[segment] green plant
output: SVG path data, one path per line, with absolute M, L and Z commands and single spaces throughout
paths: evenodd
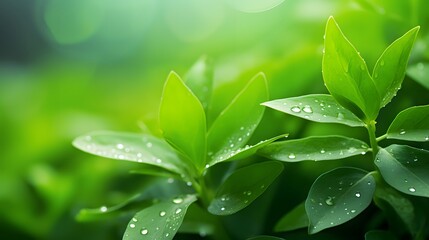
M 422 203 L 429 195 L 429 151 L 405 145 L 393 144 L 386 147 L 380 147 L 379 142 L 386 139 L 422 142 L 429 142 L 429 105 L 411 107 L 399 113 L 393 121 L 385 134 L 379 137 L 376 136 L 376 120 L 381 109 L 390 102 L 400 88 L 404 78 L 407 64 L 419 27 L 415 27 L 393 42 L 380 56 L 371 75 L 365 62 L 358 52 L 343 34 L 334 19 L 330 17 L 327 23 L 325 34 L 325 42 L 322 66 L 324 83 L 331 94 L 315 94 L 276 100 L 262 103 L 266 106 L 294 116 L 317 122 L 344 124 L 353 127 L 366 127 L 369 139 L 369 144 L 357 139 L 340 136 L 318 136 L 271 143 L 257 152 L 263 156 L 285 162 L 296 162 L 308 160 L 321 161 L 341 159 L 370 152 L 372 156 L 373 166 L 371 171 L 350 167 L 340 167 L 325 173 L 315 180 L 305 201 L 283 217 L 276 226 L 276 231 L 287 231 L 308 226 L 309 233 L 313 234 L 349 221 L 365 210 L 373 202 L 388 216 L 393 216 L 390 223 L 394 226 L 397 216 L 414 239 L 427 239 L 428 230 L 425 224 L 428 220 L 428 214 Z M 388 238 L 391 233 L 384 231 L 369 231 L 366 235 L 366 239 Z M 394 230 L 393 226 L 390 230 L 395 233 L 400 233 L 404 226 Z
M 94 132 L 78 138 L 73 142 L 76 147 L 86 152 L 100 156 L 120 160 L 126 160 L 141 163 L 142 167 L 133 172 L 137 173 L 162 177 L 168 177 L 167 181 L 153 183 L 140 194 L 117 206 L 82 210 L 78 216 L 81 220 L 94 218 L 101 214 L 112 214 L 118 210 L 138 211 L 128 224 L 122 239 L 139 239 L 144 236 L 150 239 L 172 239 L 178 231 L 204 235 L 209 234 L 219 239 L 225 239 L 226 236 L 219 221 L 208 214 L 221 215 L 230 215 L 246 207 L 262 194 L 283 170 L 283 164 L 277 161 L 268 161 L 240 167 L 232 164 L 220 174 L 210 174 L 211 169 L 219 163 L 235 161 L 249 157 L 262 147 L 284 136 L 282 135 L 250 146 L 246 144 L 255 130 L 263 115 L 264 107 L 259 104 L 268 100 L 268 92 L 265 77 L 262 73 L 257 74 L 220 114 L 211 124 L 207 123 L 206 116 L 209 110 L 212 88 L 212 70 L 207 61 L 203 58 L 193 66 L 184 81 L 174 72 L 170 73 L 164 86 L 159 115 L 159 121 L 163 139 L 150 134 L 120 133 L 106 131 Z M 193 211 L 184 223 L 185 214 L 190 206 Z M 180 179 L 179 183 L 173 180 Z

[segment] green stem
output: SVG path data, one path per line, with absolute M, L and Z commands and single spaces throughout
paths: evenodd
M 387 138 L 387 134 L 385 134 L 381 136 L 376 138 L 376 141 L 379 142 Z
M 373 120 L 372 120 L 366 125 L 368 132 L 369 138 L 371 147 L 372 149 L 374 159 L 378 152 L 378 144 L 375 132 L 376 132 L 376 122 Z

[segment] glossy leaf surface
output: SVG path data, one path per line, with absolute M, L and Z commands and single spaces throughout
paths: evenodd
M 209 212 L 216 215 L 229 215 L 237 212 L 249 205 L 266 190 L 268 186 L 272 183 L 283 170 L 283 166 L 281 163 L 273 161 L 254 164 L 237 170 L 228 177 L 219 188 L 214 198 L 208 208 Z
M 336 226 L 351 220 L 368 207 L 371 202 L 375 188 L 375 180 L 371 175 L 361 169 L 344 167 L 332 170 L 320 176 L 312 185 L 305 203 L 305 208 L 310 222 L 309 229 L 309 233 L 313 234 L 328 228 Z
M 428 175 L 429 167 L 429 151 L 427 151 L 403 145 L 391 145 L 384 149 L 380 149 L 376 157 L 375 163 L 379 169 L 382 176 L 387 183 L 396 189 L 404 193 L 417 196 L 429 197 L 429 173 Z
M 305 209 L 305 202 L 303 202 L 282 217 L 277 223 L 274 229 L 274 231 L 279 232 L 296 230 L 297 229 L 308 227 L 309 223 L 309 222 Z
M 341 31 L 334 19 L 330 17 L 327 24 L 325 32 L 325 46 L 322 63 L 322 71 L 325 84 L 329 91 L 338 102 L 346 108 L 353 112 L 357 116 L 362 119 L 374 120 L 378 114 L 380 103 L 380 98 L 373 81 L 369 73 L 365 62 L 354 47 L 347 39 Z
M 275 100 L 263 103 L 263 105 L 282 112 L 312 121 L 326 123 L 338 123 L 354 127 L 365 126 L 363 122 L 351 112 L 339 104 L 331 95 L 323 94 L 311 94 L 313 95 L 308 95 L 290 98 L 280 99 Z
M 390 102 L 400 88 L 405 75 L 407 65 L 411 50 L 420 27 L 415 27 L 396 40 L 389 46 L 386 49 L 376 63 L 372 76 L 381 99 L 381 103 L 380 107 L 383 107 Z
M 352 156 L 364 154 L 370 149 L 365 142 L 355 139 L 339 136 L 316 136 L 301 139 L 297 139 L 285 141 L 274 142 L 263 148 L 258 153 L 261 155 L 268 158 L 288 162 L 297 162 L 307 160 L 321 161 L 326 160 L 332 160 L 346 158 Z
M 429 104 L 424 106 L 417 106 L 406 109 L 399 113 L 391 124 L 387 132 L 387 138 L 404 140 L 413 141 L 429 141 Z
M 98 156 L 121 160 L 125 160 L 148 164 L 157 166 L 179 174 L 182 172 L 183 167 L 180 159 L 172 148 L 165 141 L 153 136 L 147 134 L 125 133 L 106 131 L 98 131 L 79 137 L 74 140 L 73 145 L 81 150 Z
M 206 122 L 204 110 L 198 99 L 184 83 L 176 73 L 172 72 L 168 77 L 164 87 L 160 110 L 160 125 L 166 140 L 191 160 L 197 168 L 202 169 L 205 164 L 206 142 Z
M 161 202 L 144 209 L 136 214 L 131 220 L 127 226 L 126 230 L 123 237 L 123 240 L 130 240 L 141 239 L 145 237 L 156 240 L 166 240 L 173 239 L 181 224 L 188 208 L 191 204 L 197 200 L 196 196 L 192 195 L 188 195 L 184 197 L 175 198 L 171 200 Z
M 207 135 L 208 147 L 208 154 L 212 164 L 218 162 L 225 160 L 231 154 L 244 146 L 251 136 L 262 118 L 264 111 L 264 107 L 260 106 L 260 103 L 266 101 L 268 98 L 268 93 L 266 80 L 264 75 L 261 73 L 255 76 L 249 83 L 232 101 L 219 115 L 212 125 Z
M 211 62 L 205 57 L 201 57 L 191 68 L 187 73 L 185 77 L 185 83 L 191 90 L 201 103 L 206 113 L 210 102 L 213 86 L 213 68 Z

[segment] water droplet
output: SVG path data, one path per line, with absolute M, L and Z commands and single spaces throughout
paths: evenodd
M 334 203 L 333 198 L 329 196 L 325 201 L 326 204 L 330 206 L 334 205 Z
M 223 211 L 225 210 L 225 207 L 221 207 L 220 210 Z
M 105 212 L 109 209 L 105 206 L 101 206 L 103 207 L 100 207 L 100 211 L 103 212 Z
M 164 211 L 162 211 L 158 214 L 162 217 L 166 215 L 166 212 Z
M 359 198 L 361 197 L 361 193 L 360 192 L 356 192 L 355 195 L 358 199 Z
M 427 141 L 429 141 L 429 136 L 426 136 L 424 140 Z
M 265 188 L 265 185 L 261 185 L 260 188 L 263 189 Z
M 350 147 L 348 150 L 349 153 L 353 153 L 357 151 L 357 149 L 353 147 Z
M 357 211 L 353 209 L 349 212 L 354 213 Z
M 291 108 L 291 111 L 295 113 L 300 113 L 301 112 L 301 108 L 297 106 L 295 106 Z
M 288 157 L 290 159 L 295 159 L 296 157 L 294 153 L 290 153 Z
M 135 218 L 132 218 L 133 223 L 134 222 L 135 222 L 139 221 Z
M 186 185 L 190 187 L 191 186 L 193 185 L 192 182 L 188 181 L 187 183 L 186 181 Z
M 239 139 L 238 137 L 238 141 L 242 141 L 242 140 L 241 136 Z
M 385 63 L 384 60 L 381 60 L 380 62 L 380 66 L 384 66 Z
M 119 149 L 123 149 L 124 147 L 124 145 L 119 143 L 118 145 L 117 143 L 116 147 Z
M 322 154 L 326 152 L 324 149 L 321 149 L 320 152 Z
M 135 224 L 131 223 L 130 226 L 130 228 L 135 228 Z
M 408 190 L 411 192 L 414 192 L 412 193 L 416 192 L 416 189 L 414 187 L 410 187 Z
M 152 147 L 152 143 L 151 142 L 147 142 L 146 145 L 146 147 L 151 148 Z
M 343 120 L 344 118 L 344 117 L 343 113 L 338 113 L 337 118 L 339 120 Z
M 407 132 L 403 129 L 401 129 L 399 133 L 401 135 L 405 134 Z
M 183 202 L 183 198 L 174 198 L 173 201 L 173 203 L 178 204 L 182 203 Z
M 243 125 L 242 127 L 241 125 L 240 130 L 242 130 L 243 132 L 244 128 Z
M 183 210 L 181 208 L 177 208 L 179 209 L 176 209 L 175 213 L 178 214 Z
M 169 233 L 167 233 L 166 232 L 165 237 L 168 237 L 169 235 Z
M 148 229 L 144 228 L 141 230 L 141 234 L 143 235 L 147 235 L 148 233 Z
M 306 104 L 302 110 L 306 113 L 313 113 L 313 111 L 311 107 L 312 106 L 307 105 Z

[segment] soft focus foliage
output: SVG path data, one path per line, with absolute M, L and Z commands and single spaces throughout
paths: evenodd
M 151 197 L 154 191 L 161 191 L 166 199 L 174 195 L 173 190 L 153 187 L 160 181 L 170 181 L 186 189 L 175 178 L 161 179 L 138 174 L 138 163 L 119 161 L 111 161 L 78 151 L 70 144 L 75 137 L 96 130 L 107 130 L 148 133 L 161 137 L 158 114 L 164 81 L 172 69 L 182 76 L 193 76 L 188 71 L 198 59 L 209 59 L 214 65 L 214 93 L 210 96 L 211 108 L 205 109 L 208 125 L 212 125 L 215 119 L 257 73 L 263 71 L 266 76 L 270 99 L 275 99 L 326 92 L 322 79 L 322 53 L 326 20 L 332 14 L 348 38 L 366 61 L 367 69 L 372 73 L 378 58 L 389 44 L 413 27 L 420 25 L 421 29 L 411 53 L 406 76 L 397 97 L 379 112 L 377 132 L 386 133 L 397 112 L 413 106 L 427 104 L 429 84 L 429 18 L 427 1 L 309 0 L 298 1 L 282 0 L 259 1 L 227 0 L 168 0 L 164 1 L 150 0 L 78 0 L 74 1 L 58 0 L 2 0 L 0 4 L 0 129 L 2 154 L 0 164 L 0 235 L 2 239 L 120 239 L 129 221 L 139 206 L 146 206 L 145 198 L 132 198 L 141 192 Z M 285 165 L 285 171 L 267 192 L 241 212 L 222 219 L 228 233 L 238 239 L 272 233 L 275 223 L 287 212 L 302 203 L 316 177 L 334 167 L 341 167 L 344 162 L 326 161 L 322 164 L 315 162 L 304 162 Z M 343 134 L 361 140 L 367 141 L 364 128 L 351 128 L 338 124 L 317 124 L 267 109 L 249 144 L 253 145 L 264 139 L 286 133 L 293 139 L 310 135 Z M 343 239 L 353 231 L 360 237 L 382 217 L 370 208 L 352 222 L 322 232 L 313 238 Z M 94 222 L 79 222 L 74 219 L 81 209 L 88 207 L 103 210 L 103 205 L 113 206 L 130 199 L 124 214 Z M 198 219 L 201 237 L 213 231 L 203 223 L 217 221 L 192 206 L 187 211 L 190 219 Z M 415 222 L 420 216 L 410 216 L 401 211 L 401 219 L 391 218 L 391 225 L 403 223 L 419 228 Z M 380 202 L 403 201 L 399 192 L 392 188 L 389 197 L 383 192 L 378 198 Z M 360 158 L 354 157 L 348 160 L 347 165 L 366 169 L 373 168 Z M 283 235 L 288 239 L 307 238 L 307 233 L 304 229 Z M 390 128 L 389 137 L 394 137 L 402 122 L 399 118 Z M 382 232 L 367 233 L 368 240 L 387 235 Z M 413 203 L 427 208 L 427 201 L 412 199 Z M 212 174 L 223 173 L 223 165 L 215 166 Z M 412 146 L 428 149 L 428 142 L 419 142 Z M 182 226 L 183 236 L 196 226 Z M 416 109 L 410 109 L 402 117 L 412 117 Z M 407 135 L 413 138 L 423 139 L 427 136 Z M 401 158 L 392 160 L 391 164 L 402 162 Z M 374 218 L 373 222 L 366 222 L 367 218 Z M 132 168 L 136 174 L 127 174 Z M 423 120 L 427 116 L 415 115 Z M 218 233 L 221 240 L 224 233 Z

